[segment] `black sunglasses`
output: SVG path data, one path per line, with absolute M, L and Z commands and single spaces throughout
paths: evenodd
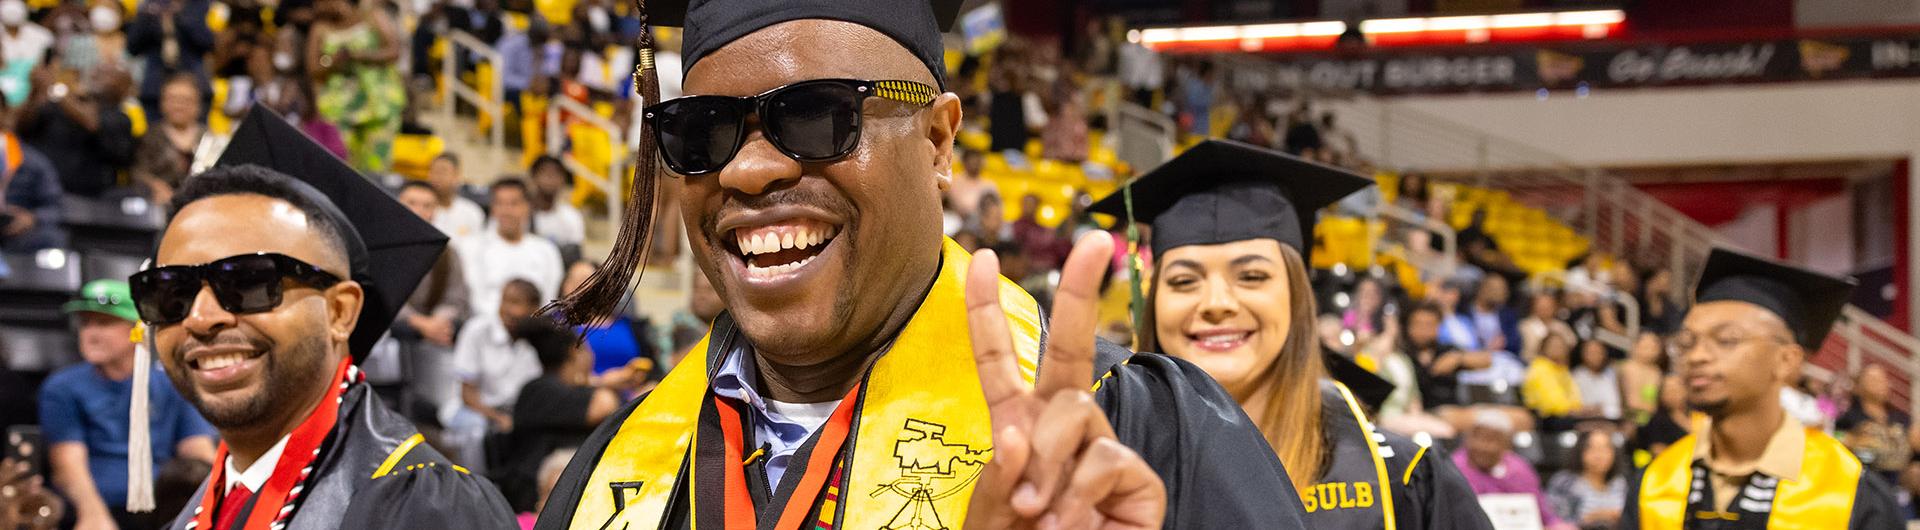
M 216 300 L 224 310 L 236 314 L 257 313 L 272 310 L 281 304 L 284 289 L 282 280 L 292 280 L 316 288 L 324 289 L 340 282 L 340 277 L 302 261 L 279 253 L 260 253 L 234 256 L 199 265 L 181 265 L 157 267 L 139 272 L 130 277 L 130 290 L 141 319 L 152 324 L 171 324 L 186 320 L 203 284 L 211 288 Z
M 719 171 L 735 156 L 746 138 L 748 116 L 756 114 L 769 142 L 789 157 L 804 162 L 823 162 L 846 157 L 858 144 L 864 99 L 873 96 L 918 106 L 930 105 L 938 94 L 933 87 L 918 82 L 898 80 L 872 81 L 848 79 L 816 79 L 785 85 L 752 97 L 700 95 L 677 98 L 646 107 L 643 115 L 669 168 L 682 175 L 698 175 Z

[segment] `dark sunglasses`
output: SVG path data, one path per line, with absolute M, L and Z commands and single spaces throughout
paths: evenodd
M 933 87 L 918 82 L 897 80 L 871 81 L 848 79 L 816 79 L 785 85 L 752 97 L 700 95 L 677 98 L 646 107 L 643 116 L 668 167 L 681 175 L 698 175 L 718 171 L 731 161 L 745 141 L 748 117 L 756 115 L 769 142 L 789 157 L 804 162 L 824 162 L 846 157 L 858 145 L 863 103 L 871 95 L 916 106 L 930 105 L 938 94 Z
M 200 265 L 181 265 L 157 267 L 139 272 L 129 277 L 131 294 L 141 318 L 151 324 L 173 324 L 186 319 L 203 285 L 211 288 L 216 300 L 223 309 L 234 314 L 260 313 L 280 306 L 283 295 L 283 280 L 292 280 L 315 288 L 324 289 L 340 282 L 340 277 L 298 259 L 274 252 L 233 256 Z

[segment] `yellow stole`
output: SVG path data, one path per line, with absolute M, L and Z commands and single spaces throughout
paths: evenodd
M 1767 527 L 1776 530 L 1799 529 L 1841 530 L 1848 528 L 1863 467 L 1856 457 L 1837 440 L 1816 428 L 1807 428 L 1800 478 L 1794 481 L 1779 481 Z M 1645 470 L 1638 499 L 1641 530 L 1666 530 L 1683 528 L 1688 518 L 1688 503 L 1697 435 L 1689 435 L 1676 442 L 1654 459 Z
M 916 517 L 961 529 L 975 478 L 991 457 L 991 423 L 973 359 L 963 292 L 971 256 L 955 242 L 945 239 L 939 275 L 917 311 L 869 373 L 850 442 L 855 447 L 846 465 L 845 491 L 829 492 L 823 510 L 830 521 L 833 502 L 844 508 L 843 528 L 905 527 Z M 707 358 L 710 336 L 702 339 L 625 420 L 600 457 L 572 518 L 576 527 L 657 529 L 676 488 L 688 488 L 693 481 L 678 482 L 679 472 L 691 449 L 702 403 L 710 399 Z M 1016 284 L 1002 278 L 999 293 L 1023 377 L 1030 383 L 1035 372 L 1041 331 L 1037 303 Z M 693 506 L 679 507 L 692 514 L 703 500 L 689 494 Z

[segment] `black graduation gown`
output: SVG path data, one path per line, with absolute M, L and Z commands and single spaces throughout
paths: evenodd
M 352 383 L 343 395 L 336 427 L 323 444 L 312 474 L 303 484 L 306 488 L 286 526 L 287 530 L 388 529 L 415 529 L 436 528 L 465 530 L 518 529 L 516 519 L 498 490 L 486 479 L 455 469 L 447 459 L 424 442 L 413 446 L 396 461 L 388 474 L 375 479 L 373 475 L 404 442 L 419 432 L 411 423 L 385 406 L 366 383 Z M 204 482 L 183 511 L 167 528 L 178 530 L 187 529 L 210 486 Z M 245 521 L 254 506 L 248 505 L 234 520 Z
M 1164 527 L 1201 529 L 1250 528 L 1290 529 L 1305 528 L 1302 505 L 1276 455 L 1236 402 L 1214 381 L 1193 364 L 1159 354 L 1136 354 L 1102 340 L 1097 344 L 1096 373 L 1105 374 L 1094 396 L 1112 424 L 1118 440 L 1137 451 L 1163 480 L 1169 497 Z M 582 445 L 555 486 L 535 528 L 545 530 L 575 528 L 573 516 L 600 457 L 625 420 L 646 396 L 641 396 L 608 418 Z M 664 518 L 662 528 L 691 528 L 684 507 Z M 713 326 L 715 338 L 739 333 L 724 313 Z M 678 488 L 672 506 L 687 507 L 686 488 Z M 715 345 L 731 342 L 717 339 L 710 342 Z M 756 505 L 766 505 L 765 499 L 756 498 Z M 681 480 L 688 476 L 683 466 Z
M 1312 507 L 1305 520 L 1315 528 L 1354 530 L 1385 529 L 1379 482 L 1383 467 L 1397 528 L 1413 530 L 1491 530 L 1493 525 L 1481 509 L 1469 483 L 1455 467 L 1444 449 L 1436 446 L 1423 446 L 1404 436 L 1375 429 L 1370 431 L 1353 416 L 1354 406 L 1329 382 L 1322 384 L 1322 421 L 1327 465 L 1304 500 Z M 1378 446 L 1377 457 L 1365 439 L 1370 435 Z

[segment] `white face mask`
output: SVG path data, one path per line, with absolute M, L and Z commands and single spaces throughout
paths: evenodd
M 595 7 L 590 9 L 587 13 L 588 21 L 591 28 L 596 32 L 603 33 L 609 31 L 610 25 L 610 16 L 604 8 Z
M 121 14 L 119 10 L 108 6 L 95 6 L 89 12 L 89 18 L 95 32 L 106 33 L 118 30 L 121 25 Z
M 291 71 L 295 66 L 295 60 L 293 54 L 286 52 L 277 52 L 272 55 L 272 62 L 275 69 L 279 71 Z
M 7 0 L 0 3 L 0 23 L 10 27 L 16 27 L 26 23 L 28 16 L 28 7 L 22 0 Z

